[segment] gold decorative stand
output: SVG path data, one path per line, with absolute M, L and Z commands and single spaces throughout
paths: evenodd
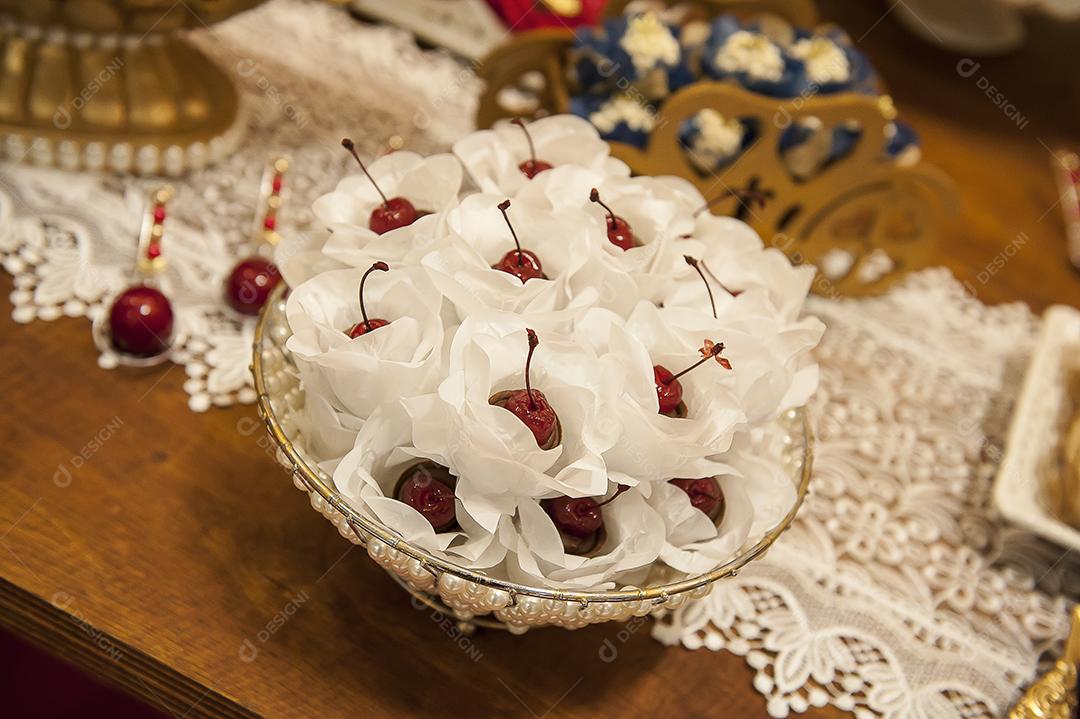
M 814 263 L 820 270 L 813 289 L 820 294 L 864 295 L 882 291 L 906 272 L 924 265 L 933 248 L 934 234 L 952 205 L 952 183 L 946 175 L 924 162 L 905 168 L 883 159 L 884 127 L 896 116 L 887 95 L 878 98 L 849 94 L 777 102 L 727 83 L 701 82 L 675 93 L 663 106 L 664 123 L 654 131 L 645 150 L 621 143 L 612 143 L 613 154 L 627 163 L 636 173 L 648 175 L 677 175 L 691 180 L 708 200 L 733 190 L 755 190 L 769 197 L 763 206 L 752 206 L 739 215 L 769 243 L 787 253 L 796 263 Z M 755 117 L 760 131 L 752 146 L 722 173 L 704 175 L 694 170 L 677 134 L 680 123 L 708 107 L 721 108 L 727 117 Z M 853 122 L 862 129 L 862 138 L 848 154 L 805 181 L 794 178 L 784 163 L 778 150 L 781 134 L 790 122 L 809 117 L 817 118 L 826 128 Z M 736 214 L 741 202 L 734 196 L 713 206 L 714 211 Z M 837 259 L 843 266 L 833 270 Z
M 768 243 L 786 252 L 794 261 L 814 263 L 820 270 L 813 289 L 820 294 L 864 295 L 881 292 L 906 272 L 921 266 L 931 251 L 944 215 L 953 210 L 955 203 L 951 179 L 923 161 L 904 168 L 884 156 L 885 128 L 897 115 L 890 98 L 847 93 L 778 99 L 752 93 L 732 83 L 700 81 L 674 92 L 660 105 L 657 124 L 644 149 L 612 141 L 612 154 L 626 162 L 637 175 L 678 175 L 693 182 L 708 200 L 731 194 L 711 207 L 715 213 L 740 214 Z M 510 107 L 505 97 L 532 99 L 528 111 L 537 116 L 569 111 L 571 91 L 565 59 L 575 39 L 570 30 L 546 29 L 520 33 L 495 50 L 480 66 L 479 73 L 487 85 L 478 105 L 477 126 L 489 127 L 498 119 L 521 115 L 521 107 Z M 696 171 L 677 134 L 682 123 L 706 107 L 715 109 L 728 118 L 752 118 L 758 131 L 753 144 L 731 164 L 716 174 Z M 822 127 L 857 126 L 862 132 L 852 151 L 804 180 L 794 176 L 780 156 L 780 137 L 786 128 L 803 118 L 817 118 Z M 805 2 L 746 3 L 729 0 L 698 1 L 710 14 L 772 11 L 796 25 L 809 26 L 815 21 L 812 6 Z M 742 208 L 733 191 L 752 190 L 770 197 L 763 207 Z M 617 14 L 625 3 L 616 2 L 605 12 Z
M 182 29 L 206 26 L 257 4 L 262 0 L 0 0 L 0 40 L 4 67 L 0 80 L 0 154 L 7 160 L 80 169 L 175 175 L 220 159 L 238 137 L 238 97 L 228 76 L 205 56 L 175 34 Z
M 1049 671 L 1031 686 L 1027 690 L 1009 714 L 1009 719 L 1072 719 L 1078 705 L 1077 678 L 1077 668 L 1080 663 L 1080 607 L 1074 607 L 1072 614 L 1072 626 L 1066 645 L 1064 654 Z

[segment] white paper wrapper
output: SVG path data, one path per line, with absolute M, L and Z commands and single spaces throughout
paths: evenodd
M 319 273 L 348 266 L 367 268 L 372 257 L 394 264 L 414 264 L 429 250 L 445 238 L 445 211 L 457 203 L 463 176 L 462 166 L 453 155 L 441 154 L 425 158 L 412 152 L 397 151 L 374 160 L 367 168 L 387 197 L 406 197 L 419 211 L 427 213 L 410 225 L 379 235 L 368 228 L 371 213 L 383 200 L 367 176 L 360 172 L 341 179 L 334 191 L 317 198 L 312 209 L 322 226 L 310 234 L 286 234 L 275 250 L 275 261 L 287 283 L 294 287 Z
M 450 349 L 447 377 L 439 387 L 437 398 L 416 398 L 408 403 L 413 420 L 413 440 L 423 451 L 444 456 L 460 478 L 456 494 L 480 524 L 493 532 L 501 516 L 513 515 L 521 497 L 602 496 L 608 489 L 608 475 L 601 456 L 615 441 L 610 424 L 600 421 L 604 410 L 601 399 L 611 393 L 594 357 L 566 338 L 550 332 L 540 334 L 531 369 L 532 388 L 542 391 L 560 419 L 562 441 L 555 449 L 540 449 L 532 432 L 509 411 L 488 401 L 496 392 L 523 388 L 527 343 L 525 319 L 512 315 L 480 311 L 465 321 L 457 331 Z
M 506 549 L 496 541 L 496 534 L 483 528 L 474 521 L 460 501 L 457 505 L 456 514 L 459 530 L 436 533 L 428 520 L 412 507 L 392 497 L 401 474 L 414 463 L 427 459 L 446 466 L 446 460 L 442 456 L 426 454 L 415 447 L 411 442 L 412 423 L 400 402 L 391 401 L 377 409 L 357 437 L 355 447 L 338 464 L 333 476 L 336 488 L 354 508 L 397 532 L 408 542 L 453 561 L 463 562 L 474 568 L 487 569 L 499 564 L 505 555 Z
M 682 238 L 694 230 L 694 221 L 688 209 L 692 204 L 700 208 L 699 195 L 687 182 L 644 177 L 618 177 L 575 166 L 562 166 L 541 174 L 522 189 L 519 199 L 559 216 L 582 211 L 596 221 L 605 240 L 609 215 L 603 208 L 590 200 L 590 191 L 597 188 L 601 200 L 630 226 L 640 246 L 625 250 L 607 241 L 599 243 L 598 269 L 592 271 L 601 281 L 603 301 L 599 304 L 625 315 L 635 302 L 625 302 L 632 297 L 619 285 L 613 283 L 610 291 L 605 285 L 616 281 L 608 278 L 613 274 L 627 276 L 637 285 L 637 296 L 654 300 L 659 298 L 663 290 L 685 266 L 681 256 L 686 252 Z
M 379 158 L 369 165 L 369 171 L 387 197 L 405 197 L 423 215 L 411 224 L 380 235 L 369 229 L 370 213 L 382 203 L 382 198 L 370 180 L 361 172 L 340 180 L 334 191 L 317 198 L 312 211 L 330 233 L 322 245 L 322 253 L 343 265 L 359 267 L 370 257 L 397 264 L 415 264 L 427 252 L 445 238 L 445 211 L 457 204 L 463 175 L 462 167 L 453 155 L 441 154 L 425 158 L 411 152 L 397 151 Z
M 339 460 L 354 446 L 356 435 L 365 422 L 358 417 L 335 408 L 328 397 L 316 385 L 307 392 L 303 409 L 297 416 L 297 425 L 302 437 L 305 449 L 322 464 Z
M 742 487 L 754 508 L 748 539 L 748 543 L 755 543 L 761 539 L 764 533 L 772 529 L 792 510 L 798 490 L 779 459 L 787 436 L 772 424 L 756 427 L 738 437 L 732 451 L 727 458 L 735 472 L 743 478 Z
M 753 523 L 755 509 L 746 488 L 753 480 L 730 474 L 717 476 L 725 502 L 725 511 L 719 527 L 703 512 L 691 505 L 689 496 L 681 489 L 669 483 L 658 484 L 649 501 L 658 515 L 664 518 L 666 529 L 665 543 L 659 557 L 668 565 L 678 570 L 692 574 L 702 574 L 714 569 L 732 557 L 745 543 Z
M 770 425 L 739 434 L 725 459 L 730 466 L 724 473 L 690 475 L 686 478 L 716 476 L 725 499 L 725 513 L 719 525 L 691 505 L 688 495 L 681 489 L 669 483 L 658 484 L 648 502 L 666 522 L 666 537 L 661 559 L 671 567 L 689 574 L 699 574 L 711 571 L 757 542 L 789 513 L 796 499 L 796 488 L 778 458 L 782 449 L 783 436 Z
M 370 258 L 374 257 L 396 265 L 415 265 L 428 253 L 444 245 L 448 238 L 449 231 L 446 225 L 446 213 L 439 212 L 420 217 L 410 225 L 379 235 L 369 231 L 339 227 L 326 239 L 321 251 L 328 257 L 344 266 L 365 268 L 370 265 Z
M 530 180 L 518 169 L 521 163 L 530 159 L 528 144 L 522 129 L 505 120 L 496 123 L 492 129 L 478 131 L 458 141 L 453 148 L 454 154 L 461 160 L 472 179 L 482 191 L 512 196 Z M 556 167 L 563 165 L 576 165 L 608 175 L 629 176 L 629 168 L 622 162 L 610 156 L 610 148 L 588 121 L 572 115 L 557 115 L 528 122 L 527 127 L 536 151 L 536 158 Z M 534 179 L 542 177 L 544 173 L 539 173 Z
M 825 328 L 817 318 L 802 317 L 802 309 L 816 270 L 811 266 L 794 267 L 778 249 L 764 249 L 761 239 L 745 222 L 703 213 L 698 219 L 693 241 L 702 247 L 693 249 L 712 290 L 719 316 L 714 325 L 728 348 L 725 355 L 738 366 L 737 391 L 750 423 L 761 423 L 776 416 L 780 411 L 804 405 L 817 386 L 818 370 L 810 355 Z M 664 320 L 683 328 L 708 329 L 712 322 L 709 295 L 699 275 L 684 262 L 684 269 L 662 294 Z M 703 327 L 696 318 L 705 317 Z
M 724 397 L 731 406 L 713 406 L 711 415 L 730 424 L 729 430 L 704 432 L 700 423 L 689 419 L 672 418 L 660 414 L 653 372 L 654 361 L 648 347 L 628 328 L 627 323 L 610 311 L 595 309 L 587 313 L 576 326 L 575 337 L 577 341 L 594 349 L 616 395 L 608 398 L 609 409 L 600 421 L 610 425 L 618 440 L 604 455 L 610 478 L 615 483 L 638 487 L 644 496 L 649 497 L 652 484 L 676 477 L 711 476 L 731 469 L 721 461 L 713 458 L 727 449 L 731 441 L 731 433 L 741 420 L 741 415 L 730 397 Z M 705 366 L 696 371 L 723 371 L 718 367 L 712 368 Z
M 718 454 L 728 448 L 736 431 L 745 427 L 747 418 L 736 392 L 738 384 L 734 371 L 728 371 L 712 360 L 679 378 L 688 413 L 686 418 L 663 418 L 677 424 L 680 435 L 700 445 L 713 448 Z M 652 365 L 661 365 L 673 373 L 678 373 L 701 359 L 700 349 L 706 339 L 723 341 L 720 329 L 712 318 L 688 312 L 687 326 L 671 326 L 660 309 L 648 302 L 641 301 L 626 322 L 626 329 L 645 347 Z M 652 400 L 657 401 L 654 391 Z
M 517 521 L 512 527 L 502 526 L 499 538 L 510 550 L 506 565 L 511 580 L 532 584 L 539 582 L 557 588 L 585 588 L 608 589 L 640 581 L 649 565 L 658 558 L 663 547 L 665 531 L 663 520 L 635 489 L 625 492 L 601 508 L 606 537 L 596 556 L 586 557 L 565 553 L 558 529 L 537 501 L 525 500 L 518 505 Z
M 324 252 L 324 246 L 331 236 L 329 230 L 319 230 L 309 233 L 289 233 L 284 235 L 274 250 L 274 262 L 288 287 L 295 287 L 321 273 L 346 267 L 344 263 L 331 257 Z
M 789 323 L 799 319 L 816 271 L 811 265 L 793 266 L 782 252 L 774 248 L 765 248 L 759 235 L 745 223 L 730 217 L 718 217 L 706 212 L 699 215 L 692 233 L 695 242 L 684 245 L 686 253 L 702 261 L 704 274 L 709 278 L 718 307 L 734 299 L 727 290 L 739 293 L 738 299 L 768 303 L 762 310 L 778 316 Z M 709 313 L 708 294 L 698 275 L 683 262 L 683 267 L 660 298 L 663 305 L 696 308 Z
M 662 328 L 671 336 L 678 336 L 689 342 L 706 337 L 725 344 L 724 356 L 730 361 L 733 369 L 720 378 L 734 394 L 748 424 L 759 424 L 775 418 L 781 411 L 804 404 L 817 386 L 818 371 L 808 352 L 818 344 L 825 327 L 817 318 L 809 317 L 789 323 L 779 320 L 775 314 L 761 307 L 760 297 L 740 297 L 718 309 L 718 317 L 681 307 L 666 307 L 656 312 L 648 333 Z M 711 368 L 705 365 L 681 380 L 683 385 L 707 379 L 698 374 Z M 651 316 L 650 310 L 641 316 Z
M 597 189 L 601 200 L 630 224 L 640 242 L 645 246 L 663 237 L 677 237 L 694 231 L 695 220 L 687 209 L 696 201 L 685 194 L 694 190 L 678 183 L 650 177 L 632 177 L 615 176 L 577 166 L 567 165 L 540 174 L 519 193 L 520 199 L 558 214 L 568 210 L 582 210 L 593 216 L 603 226 L 609 216 L 599 204 L 591 202 L 590 193 L 593 188 Z M 611 254 L 617 257 L 627 253 L 612 245 Z
M 456 203 L 461 188 L 462 170 L 460 163 L 450 154 L 441 154 L 425 157 L 406 151 L 396 151 L 383 156 L 368 164 L 367 169 L 387 198 L 402 197 L 410 201 L 418 212 L 437 213 L 445 210 Z M 382 203 L 382 197 L 367 176 L 359 172 L 341 180 L 335 190 L 316 199 L 312 208 L 316 217 L 326 228 L 336 232 L 355 232 L 358 237 L 378 237 L 368 226 L 372 211 Z M 392 235 L 404 228 L 386 233 Z
M 447 222 L 453 237 L 448 243 L 424 257 L 423 262 L 434 284 L 456 308 L 460 321 L 487 308 L 535 317 L 543 327 L 559 327 L 572 320 L 573 316 L 598 301 L 600 292 L 588 283 L 588 276 L 578 277 L 602 240 L 599 226 L 581 213 L 556 214 L 524 204 L 513 203 L 507 212 L 523 248 L 536 254 L 547 277 L 530 279 L 523 283 L 516 276 L 491 268 L 509 252 L 516 251 L 511 234 L 497 206 L 506 197 L 490 194 L 477 194 L 469 197 L 448 214 Z
M 402 390 L 413 393 L 432 391 L 443 375 L 444 330 L 439 311 L 442 299 L 432 288 L 422 270 L 416 267 L 393 268 L 388 272 L 373 273 L 367 282 L 365 299 L 369 317 L 390 320 L 389 325 L 355 338 L 348 337 L 349 329 L 362 320 L 357 289 L 365 270 L 348 269 L 325 272 L 296 287 L 288 297 L 286 315 L 293 333 L 287 343 L 300 371 L 305 391 L 322 395 L 335 408 L 365 420 L 381 403 L 402 395 Z

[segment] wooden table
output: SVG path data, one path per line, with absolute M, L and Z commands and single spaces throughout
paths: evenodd
M 276 464 L 250 407 L 193 414 L 186 409 L 179 367 L 134 374 L 98 370 L 86 321 L 68 320 L 17 327 L 0 311 L 0 371 L 5 380 L 5 411 L 0 418 L 0 622 L 61 656 L 126 688 L 175 716 L 553 716 L 765 716 L 744 660 L 729 654 L 664 648 L 650 638 L 647 623 L 622 642 L 618 626 L 602 625 L 575 632 L 539 631 L 520 637 L 485 631 L 466 643 L 451 636 L 429 611 L 413 609 L 398 586 L 311 509 Z M 825 17 L 840 18 L 889 79 L 897 104 L 923 135 L 926 155 L 958 181 L 963 211 L 952 221 L 936 262 L 948 265 L 987 302 L 1024 299 L 1038 310 L 1053 302 L 1080 302 L 1080 281 L 1063 257 L 1063 232 L 1045 145 L 1080 137 L 1074 104 L 1070 130 L 1065 92 L 1077 92 L 1057 78 L 1029 81 L 1045 50 L 982 64 L 981 69 L 1031 120 L 1021 131 L 968 79 L 955 72 L 958 58 L 909 38 L 872 4 L 826 5 Z M 1021 231 L 1029 240 L 983 285 L 977 278 Z M 606 639 L 618 649 L 610 664 L 600 655 Z M 808 712 L 811 717 L 841 716 L 834 710 Z M 5 274 L 0 284 L 6 295 L 12 283 Z

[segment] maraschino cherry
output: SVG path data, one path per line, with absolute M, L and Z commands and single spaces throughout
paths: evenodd
M 407 468 L 400 476 L 394 492 L 395 498 L 415 509 L 428 520 L 436 532 L 445 532 L 457 527 L 456 508 L 454 490 L 456 479 L 446 467 L 431 461 L 421 461 Z
M 509 198 L 498 205 L 498 209 L 500 210 L 513 238 L 516 249 L 506 253 L 492 268 L 516 276 L 523 284 L 530 279 L 546 279 L 541 262 L 535 253 L 528 250 L 523 250 L 514 228 L 507 215 L 507 210 L 511 204 Z
M 350 338 L 356 338 L 376 330 L 389 324 L 389 321 L 379 318 L 369 318 L 366 311 L 364 292 L 364 287 L 368 277 L 372 272 L 377 271 L 385 272 L 389 270 L 387 263 L 381 261 L 377 261 L 366 271 L 362 277 L 359 287 L 359 301 L 362 317 L 362 321 L 354 325 L 347 333 Z
M 601 201 L 597 188 L 592 188 L 590 195 L 590 201 L 598 204 L 608 213 L 607 222 L 607 236 L 610 243 L 625 251 L 640 245 L 627 221 L 614 213 L 608 205 Z
M 589 553 L 600 545 L 602 538 L 603 520 L 601 508 L 612 501 L 628 487 L 620 485 L 614 494 L 606 500 L 598 502 L 595 498 L 585 497 L 574 498 L 562 496 L 542 501 L 542 505 L 560 533 L 566 553 L 582 555 Z
M 702 355 L 702 359 L 676 374 L 671 373 L 668 369 L 660 365 L 654 365 L 654 378 L 659 404 L 659 413 L 667 416 L 678 417 L 685 417 L 687 412 L 685 405 L 682 400 L 683 390 L 679 378 L 711 359 L 715 359 L 721 366 L 728 370 L 732 369 L 730 362 L 725 358 L 721 356 L 724 346 L 723 342 L 715 343 L 710 340 L 705 340 L 704 345 L 699 351 Z
M 147 357 L 157 355 L 169 348 L 173 331 L 174 318 L 170 302 L 160 290 L 145 284 L 131 286 L 117 297 L 109 310 L 109 325 L 113 346 L 121 352 L 138 357 Z
M 521 128 L 526 138 L 529 147 L 530 159 L 524 161 L 518 165 L 519 170 L 527 177 L 531 179 L 541 172 L 551 169 L 552 165 L 536 158 L 535 150 L 531 136 L 526 127 L 524 121 L 520 118 L 516 118 L 510 122 Z
M 271 260 L 259 255 L 254 255 L 243 259 L 235 265 L 225 282 L 225 299 L 232 309 L 244 315 L 257 315 L 273 290 L 281 279 L 280 273 Z M 281 205 L 284 174 L 288 167 L 288 160 L 279 158 L 272 163 L 263 181 L 263 193 L 265 209 L 258 221 L 257 233 L 261 234 L 261 240 L 272 247 L 281 239 L 277 232 L 277 213 Z
M 155 193 L 139 238 L 138 270 L 145 280 L 126 289 L 111 304 L 108 315 L 108 328 L 109 340 L 113 348 L 126 355 L 141 358 L 162 355 L 171 345 L 174 323 L 173 309 L 167 297 L 160 290 L 149 283 L 149 279 L 163 270 L 165 263 L 161 247 L 166 216 L 166 203 L 172 192 L 166 188 Z
M 226 281 L 226 299 L 231 308 L 242 314 L 252 316 L 257 315 L 273 290 L 282 279 L 276 266 L 269 259 L 258 256 L 252 256 L 242 260 L 236 264 Z
M 402 197 L 387 198 L 367 169 L 359 157 L 352 139 L 344 138 L 341 143 L 352 155 L 374 187 L 382 199 L 382 203 L 373 209 L 369 218 L 369 228 L 380 235 L 384 234 L 392 230 L 412 224 L 419 217 L 416 209 L 409 200 Z
M 706 477 L 691 479 L 677 478 L 668 481 L 683 491 L 688 495 L 692 506 L 701 511 L 714 522 L 722 519 L 725 508 L 725 499 L 716 477 Z
M 561 426 L 556 413 L 541 390 L 532 389 L 530 375 L 531 361 L 538 343 L 537 334 L 531 329 L 527 329 L 528 345 L 528 353 L 525 365 L 525 388 L 499 392 L 492 395 L 489 399 L 490 404 L 507 409 L 522 421 L 533 434 L 538 446 L 542 449 L 552 449 L 561 442 Z

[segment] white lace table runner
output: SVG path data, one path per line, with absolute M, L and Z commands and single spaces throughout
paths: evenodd
M 258 199 L 260 177 L 271 155 L 287 154 L 293 160 L 286 179 L 287 201 L 278 219 L 281 233 L 303 233 L 311 223 L 311 202 L 356 168 L 340 145 L 341 136 L 351 136 L 367 154 L 378 153 L 396 135 L 406 148 L 425 153 L 441 150 L 472 129 L 479 84 L 473 72 L 446 54 L 420 50 L 406 32 L 391 28 L 359 25 L 340 10 L 318 3 L 277 0 L 207 30 L 194 31 L 189 37 L 233 75 L 241 95 L 245 133 L 237 151 L 224 162 L 171 183 L 177 194 L 170 203 L 164 248 L 169 264 L 161 282 L 176 311 L 178 339 L 172 359 L 186 369 L 190 408 L 197 411 L 256 399 L 248 367 L 254 323 L 226 311 L 221 287 L 234 262 L 254 250 L 248 240 Z M 13 315 L 18 322 L 97 315 L 109 297 L 131 282 L 142 207 L 150 191 L 162 185 L 161 179 L 136 180 L 4 164 L 0 166 L 0 262 L 14 278 Z M 105 355 L 102 366 L 115 364 Z
M 733 579 L 719 583 L 710 596 L 669 616 L 655 627 L 654 636 L 666 643 L 736 652 L 756 671 L 754 687 L 767 698 L 769 714 L 777 718 L 829 703 L 863 717 L 946 719 L 1002 716 L 1047 649 L 1054 649 L 1067 631 L 1067 601 L 1080 587 L 1075 557 L 997 521 L 990 506 L 990 490 L 1014 396 L 1036 333 L 1034 319 L 1023 305 L 987 307 L 967 297 L 946 269 L 920 272 L 883 298 L 858 301 L 813 300 L 809 308 L 829 326 L 818 353 L 823 380 L 810 408 L 816 435 L 814 473 L 809 497 L 795 522 L 764 560 L 752 563 Z
M 700 602 L 658 624 L 654 634 L 664 642 L 735 651 L 757 670 L 755 685 L 776 717 L 829 703 L 863 716 L 969 718 L 1000 715 L 1040 659 L 1066 632 L 1066 596 L 1077 595 L 1075 565 L 1057 549 L 996 523 L 989 508 L 989 490 L 1015 389 L 1034 335 L 1034 320 L 1021 306 L 988 308 L 968 299 L 946 271 L 923 272 L 886 297 L 862 302 L 814 300 L 811 307 L 830 325 L 821 349 L 822 387 L 812 405 L 818 442 L 811 494 L 795 525 L 769 553 Z M 351 167 L 338 142 L 347 133 L 373 154 L 395 135 L 420 153 L 442 149 L 470 129 L 479 85 L 471 71 L 441 53 L 422 51 L 400 30 L 357 25 L 336 9 L 294 0 L 278 0 L 207 31 L 193 32 L 192 38 L 238 78 L 247 133 L 238 151 L 222 164 L 175 181 L 165 250 L 171 262 L 163 283 L 177 310 L 179 338 L 174 360 L 185 367 L 192 410 L 254 400 L 248 368 L 253 320 L 237 320 L 221 303 L 221 282 L 235 260 L 251 251 L 245 242 L 254 212 L 260 175 L 268 157 L 285 152 L 294 160 L 286 182 L 291 195 L 279 219 L 282 232 L 304 232 L 311 221 L 310 203 Z M 93 315 L 130 280 L 142 201 L 158 183 L 7 165 L 0 169 L 0 259 L 14 279 L 13 316 L 21 322 Z

